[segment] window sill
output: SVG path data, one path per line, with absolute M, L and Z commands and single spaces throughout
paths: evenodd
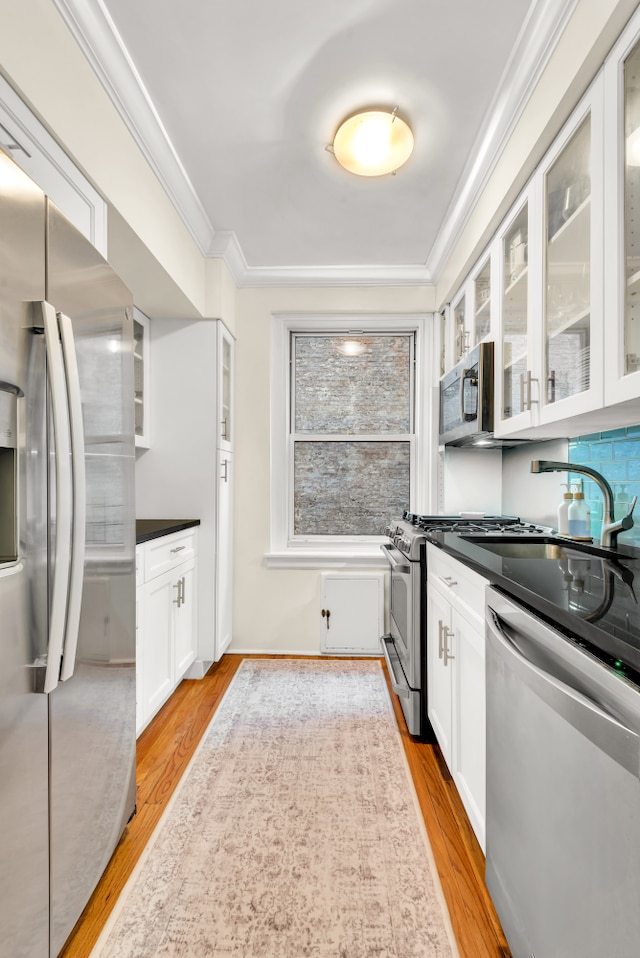
M 354 568 L 378 568 L 383 569 L 388 567 L 388 562 L 378 546 L 372 546 L 362 550 L 314 549 L 296 547 L 286 550 L 266 553 L 264 559 L 268 568 L 291 569 Z

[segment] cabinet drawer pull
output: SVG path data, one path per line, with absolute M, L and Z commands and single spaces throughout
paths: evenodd
M 183 545 L 170 549 L 171 553 L 174 554 L 184 550 L 186 547 Z
M 448 587 L 452 587 L 458 585 L 458 583 L 455 579 L 454 581 L 451 576 L 439 576 L 440 580 Z
M 438 657 L 442 659 L 444 649 L 443 640 L 443 625 L 442 620 L 438 620 Z

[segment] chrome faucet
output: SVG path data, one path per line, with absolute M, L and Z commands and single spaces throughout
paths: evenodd
M 594 480 L 599 487 L 603 495 L 603 521 L 600 540 L 600 546 L 606 548 L 616 548 L 618 533 L 632 528 L 634 524 L 632 515 L 638 497 L 633 498 L 627 514 L 621 520 L 615 520 L 614 511 L 614 497 L 611 487 L 605 478 L 595 470 L 587 466 L 564 462 L 540 460 L 531 460 L 531 473 L 556 472 L 569 472 L 586 475 Z

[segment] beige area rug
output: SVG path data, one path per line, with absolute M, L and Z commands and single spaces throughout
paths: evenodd
M 194 958 L 450 958 L 458 954 L 381 666 L 377 661 L 295 660 L 245 660 L 236 674 L 172 800 L 92 953 L 92 958 L 152 958 L 170 956 Z

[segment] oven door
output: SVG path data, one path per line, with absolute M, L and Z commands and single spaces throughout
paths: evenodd
M 419 563 L 410 561 L 392 545 L 382 544 L 382 548 L 390 565 L 391 583 L 390 633 L 382 637 L 381 643 L 394 691 L 399 697 L 410 734 L 421 735 L 420 692 L 420 631 L 419 608 L 416 613 L 416 592 L 419 588 Z

